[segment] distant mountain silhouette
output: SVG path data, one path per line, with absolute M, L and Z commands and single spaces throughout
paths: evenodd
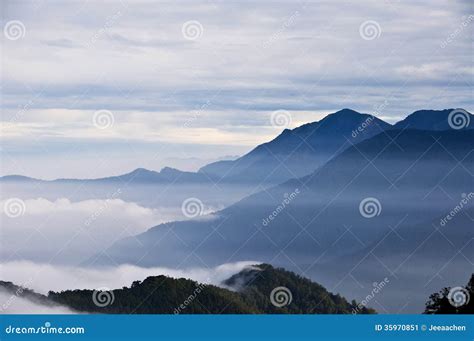
M 21 175 L 8 175 L 0 177 L 0 181 L 5 182 L 29 182 L 44 181 L 42 180 L 33 178 Z
M 261 264 L 245 269 L 223 282 L 230 290 L 212 285 L 205 284 L 182 278 L 178 279 L 162 276 L 149 277 L 142 281 L 136 281 L 128 288 L 117 289 L 103 295 L 110 295 L 109 304 L 100 307 L 93 302 L 94 290 L 68 290 L 60 292 L 49 292 L 47 296 L 37 294 L 29 290 L 21 288 L 9 282 L 0 282 L 0 289 L 15 294 L 21 291 L 20 296 L 44 305 L 60 304 L 79 312 L 125 314 L 284 314 L 350 314 L 358 308 L 358 303 L 354 301 L 350 303 L 344 298 L 339 295 L 330 293 L 320 285 L 283 269 L 277 269 L 267 264 Z M 364 314 L 375 313 L 374 309 L 359 306 L 358 313 Z M 286 292 L 273 292 L 284 287 Z M 283 298 L 276 294 L 288 295 Z
M 116 263 L 131 263 L 143 266 L 154 266 L 187 267 L 205 263 L 211 265 L 235 261 L 253 259 L 269 262 L 292 269 L 308 267 L 317 260 L 319 264 L 326 264 L 334 269 L 335 276 L 344 276 L 347 272 L 337 271 L 345 266 L 336 262 L 340 257 L 353 255 L 384 237 L 394 227 L 412 226 L 435 219 L 451 210 L 461 198 L 461 194 L 474 192 L 474 130 L 423 131 L 415 130 L 390 130 L 348 148 L 309 176 L 289 181 L 283 184 L 248 197 L 205 219 L 175 222 L 159 225 L 138 236 L 121 240 L 105 252 L 106 256 L 99 255 L 89 260 L 90 264 L 108 264 L 110 256 Z M 369 220 L 361 214 L 360 207 L 363 200 L 375 198 L 380 205 L 380 213 Z M 456 231 L 462 238 L 473 238 L 473 232 L 468 225 L 459 225 L 464 231 Z
M 120 176 L 97 179 L 96 181 L 115 181 L 139 183 L 172 183 L 178 181 L 181 183 L 207 183 L 212 182 L 211 178 L 202 174 L 191 172 L 186 172 L 176 169 L 168 167 L 164 167 L 160 172 L 153 171 L 142 168 L 138 168 L 131 172 Z
M 243 156 L 234 160 L 226 160 L 214 162 L 203 167 L 197 172 L 186 172 L 167 167 L 158 172 L 142 168 L 138 168 L 131 172 L 123 175 L 94 179 L 59 179 L 51 181 L 57 183 L 86 182 L 104 183 L 119 182 L 142 184 L 152 183 L 181 184 L 236 183 L 250 183 L 268 185 L 275 185 L 290 179 L 302 177 L 310 174 L 331 159 L 349 147 L 385 131 L 391 129 L 398 130 L 411 129 L 435 131 L 444 130 L 454 130 L 449 123 L 450 114 L 457 110 L 470 122 L 463 130 L 474 129 L 474 116 L 462 109 L 420 110 L 411 114 L 393 126 L 376 117 L 346 108 L 327 116 L 319 121 L 308 123 L 294 129 L 285 129 L 281 134 L 271 141 L 258 146 Z M 42 181 L 18 175 L 0 177 L 1 182 L 9 182 Z
M 162 183 L 170 184 L 175 182 L 182 183 L 195 183 L 199 184 L 212 183 L 213 179 L 206 175 L 193 172 L 186 172 L 176 169 L 168 167 L 164 167 L 160 172 L 158 172 L 142 168 L 138 168 L 128 173 L 122 175 L 93 179 L 72 179 L 64 178 L 48 181 L 31 178 L 19 175 L 11 175 L 0 177 L 0 181 L 8 182 L 23 181 L 37 181 L 55 183 L 73 183 L 77 182 L 92 183 L 113 183 L 113 182 L 138 184 L 157 183 L 157 184 Z
M 474 233 L 472 229 L 474 200 L 469 200 L 464 208 L 458 208 L 460 200 L 474 192 L 474 129 L 470 129 L 473 119 L 469 113 L 465 122 L 472 122 L 460 130 L 452 128 L 448 121 L 453 111 L 449 109 L 440 111 L 417 111 L 393 127 L 370 116 L 345 109 L 321 120 L 292 130 L 286 130 L 274 140 L 258 147 L 232 164 L 222 163 L 212 164 L 197 174 L 166 168 L 159 172 L 140 169 L 121 176 L 88 181 L 94 184 L 105 182 L 131 182 L 135 179 L 146 185 L 159 181 L 179 181 L 180 175 L 195 184 L 198 191 L 203 191 L 210 182 L 219 181 L 237 182 L 253 176 L 253 181 L 281 181 L 288 177 L 292 179 L 247 197 L 209 216 L 158 225 L 139 235 L 120 240 L 104 252 L 88 259 L 87 264 L 98 265 L 134 264 L 142 266 L 161 266 L 184 268 L 205 264 L 209 266 L 251 259 L 284 267 L 318 279 L 328 287 L 343 287 L 350 284 L 350 290 L 357 290 L 345 279 L 355 267 L 359 273 L 358 281 L 375 282 L 388 275 L 396 277 L 384 296 L 386 308 L 397 313 L 398 293 L 426 290 L 440 278 L 438 271 L 453 280 L 459 280 L 465 273 L 465 266 L 446 266 L 474 260 Z M 449 229 L 441 228 L 438 221 L 455 209 L 456 218 L 450 219 Z M 273 151 L 286 158 L 282 168 Z M 363 211 L 365 201 L 370 204 L 368 213 Z M 419 306 L 407 307 L 413 311 L 419 311 Z M 419 294 L 412 304 L 420 304 Z M 293 177 L 306 172 L 310 175 Z M 421 126 L 427 130 L 411 129 Z
M 292 130 L 286 129 L 277 137 L 273 140 L 258 146 L 247 154 L 233 161 L 221 161 L 210 164 L 201 168 L 198 172 L 219 177 L 220 181 L 233 180 L 279 183 L 289 179 L 303 176 L 309 174 L 330 159 L 351 145 L 373 136 L 389 128 L 389 124 L 373 116 L 359 113 L 350 109 L 344 109 L 327 116 L 320 121 L 306 124 Z
M 136 262 L 130 249 L 135 250 L 142 265 L 179 265 L 183 259 L 177 256 L 181 249 L 186 257 L 192 249 L 200 245 L 198 252 L 209 255 L 210 264 L 221 261 L 232 255 L 235 246 L 239 246 L 255 233 L 252 243 L 238 253 L 245 259 L 250 259 L 254 256 L 270 253 L 277 248 L 258 229 L 265 227 L 262 220 L 274 211 L 288 195 L 298 189 L 300 193 L 277 218 L 272 221 L 266 232 L 282 248 L 304 226 L 308 232 L 312 231 L 324 245 L 333 243 L 344 229 L 343 224 L 357 225 L 360 234 L 369 240 L 373 240 L 384 231 L 378 225 L 396 224 L 403 216 L 409 213 L 412 224 L 434 218 L 453 205 L 445 200 L 446 193 L 457 197 L 473 188 L 472 173 L 474 169 L 474 130 L 433 132 L 406 130 L 383 133 L 348 149 L 309 176 L 289 181 L 284 184 L 251 196 L 215 214 L 212 221 L 187 221 L 164 224 L 153 228 L 138 236 L 145 250 L 141 250 L 134 237 L 120 243 L 128 244 L 126 253 L 118 246 L 109 253 L 118 262 Z M 377 219 L 366 219 L 359 213 L 359 204 L 362 199 L 374 196 L 384 204 L 385 215 Z M 294 243 L 294 251 L 301 254 L 312 253 L 321 247 L 312 248 L 314 243 L 311 238 L 302 238 L 300 248 Z M 358 245 L 352 244 L 340 248 L 340 252 L 348 252 Z M 219 232 L 206 237 L 217 226 Z M 163 242 L 158 248 L 155 242 L 162 238 Z M 176 239 L 176 232 L 182 240 Z M 167 255 L 173 254 L 172 261 Z
M 455 116 L 451 119 L 454 125 L 457 116 L 455 111 L 459 111 L 459 119 L 464 119 L 460 116 L 466 117 L 469 124 L 462 129 L 474 129 L 474 115 L 473 115 L 462 109 L 445 109 L 443 110 L 418 110 L 408 116 L 403 120 L 394 125 L 394 129 L 402 129 L 435 130 L 451 130 L 453 129 L 449 122 L 449 118 L 451 113 Z

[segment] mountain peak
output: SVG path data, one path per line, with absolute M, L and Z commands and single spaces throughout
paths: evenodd
M 422 109 L 414 111 L 413 113 L 406 117 L 412 116 L 421 115 L 427 115 L 444 114 L 448 114 L 452 111 L 456 109 L 453 108 L 448 109 L 437 110 L 429 109 Z M 465 110 L 463 109 L 458 109 L 461 110 Z
M 164 167 L 160 170 L 160 174 L 176 174 L 181 173 L 183 172 L 175 168 L 169 167 Z
M 378 134 L 385 130 L 390 129 L 391 125 L 371 115 L 363 114 L 349 108 L 345 108 L 327 116 L 320 120 L 302 125 L 291 130 L 286 129 L 274 139 L 255 148 L 244 156 L 234 161 L 214 163 L 201 168 L 202 172 L 223 178 L 229 178 L 233 177 L 247 181 L 267 181 L 271 183 L 283 182 L 291 178 L 300 177 L 309 174 L 336 154 L 351 144 L 346 140 L 352 136 L 352 142 L 355 143 Z M 282 167 L 282 160 L 286 161 Z
M 137 168 L 131 172 L 129 173 L 132 174 L 144 174 L 157 173 L 154 171 L 143 168 Z
M 174 313 L 197 314 L 282 314 L 326 314 L 330 313 L 339 314 L 352 314 L 358 305 L 356 301 L 349 302 L 346 298 L 331 293 L 318 283 L 281 268 L 274 268 L 270 265 L 264 264 L 257 267 L 255 266 L 238 273 L 228 280 L 234 287 L 239 283 L 246 284 L 237 291 L 230 290 L 226 287 L 221 287 L 184 278 L 173 278 L 162 275 L 148 277 L 142 281 L 136 280 L 128 287 L 113 290 L 114 295 L 121 298 L 114 303 L 104 307 L 97 306 L 90 300 L 93 290 L 68 290 L 59 292 L 49 291 L 48 296 L 40 296 L 45 300 L 68 307 L 78 312 L 119 314 L 123 313 L 146 314 L 170 314 Z M 273 298 L 269 296 L 268 288 L 273 288 L 284 285 L 286 290 L 292 295 L 291 300 L 284 305 L 280 306 L 274 303 Z M 189 293 L 195 292 L 199 288 L 199 301 L 189 300 L 185 307 L 181 303 L 189 297 Z M 362 307 L 359 313 L 366 314 L 371 314 L 376 312 L 370 308 Z M 139 304 L 145 295 L 148 304 Z M 263 273 L 262 277 L 255 277 L 255 273 Z M 14 293 L 15 286 L 10 291 Z
M 474 129 L 474 116 L 465 110 L 460 108 L 458 109 L 428 110 L 425 109 L 416 111 L 409 115 L 403 120 L 399 122 L 395 125 L 395 128 L 400 129 L 439 130 L 448 130 L 453 129 L 452 125 L 457 126 L 457 120 L 460 119 L 460 122 L 466 124 L 461 128 L 470 129 Z M 454 117 L 450 117 L 452 112 Z
M 333 115 L 345 115 L 343 116 L 352 115 L 362 115 L 361 113 L 356 111 L 349 108 L 344 108 L 332 114 Z

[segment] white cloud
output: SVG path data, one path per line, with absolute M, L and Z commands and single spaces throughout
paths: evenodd
M 132 202 L 125 202 L 111 194 L 111 198 L 73 202 L 63 197 L 53 201 L 42 198 L 24 200 L 24 213 L 16 217 L 8 216 L 8 199 L 0 201 L 2 226 L 2 247 L 0 253 L 2 259 L 29 259 L 60 263 L 80 262 L 97 252 L 105 249 L 111 245 L 117 240 L 125 237 L 138 234 L 157 224 L 176 217 L 175 210 L 162 208 L 158 209 L 146 208 Z
M 23 159 L 32 156 L 16 152 L 13 146 L 35 140 L 52 142 L 36 157 L 46 161 L 49 153 L 58 156 L 51 146 L 72 140 L 77 149 L 92 151 L 107 159 L 110 153 L 98 151 L 93 142 L 120 141 L 130 147 L 126 155 L 132 159 L 140 142 L 161 141 L 181 144 L 185 153 L 189 153 L 188 144 L 203 145 L 203 150 L 214 157 L 243 151 L 274 136 L 268 117 L 273 110 L 283 109 L 292 111 L 295 123 L 314 121 L 321 111 L 327 113 L 347 106 L 366 112 L 388 99 L 389 104 L 384 108 L 383 117 L 403 116 L 422 108 L 463 107 L 472 112 L 471 88 L 472 70 L 469 52 L 474 24 L 470 21 L 458 31 L 471 10 L 467 2 L 440 0 L 411 3 L 396 1 L 365 1 L 363 5 L 334 1 L 243 4 L 228 2 L 202 4 L 189 1 L 184 5 L 143 1 L 73 3 L 66 6 L 59 2 L 17 1 L 7 0 L 4 7 L 4 20 L 21 20 L 26 28 L 25 38 L 13 41 L 4 38 L 2 80 L 3 110 L 2 121 L 10 123 L 1 132 L 10 143 L 3 149 L 31 172 L 42 164 Z M 115 125 L 109 130 L 94 129 L 91 123 L 92 112 L 105 108 L 115 113 Z M 369 42 L 359 37 L 359 25 L 366 20 L 375 20 L 381 27 L 380 37 Z M 203 25 L 202 37 L 195 41 L 185 40 L 181 33 L 182 23 L 195 19 Z M 180 129 L 195 110 L 203 112 L 187 129 Z M 135 167 L 141 166 L 153 155 L 148 152 L 140 156 Z M 446 48 L 440 47 L 453 32 L 457 32 Z M 115 160 L 109 166 L 117 172 L 120 167 Z M 212 143 L 223 148 L 219 155 Z M 125 152 L 118 145 L 115 150 Z
M 443 0 L 425 2 L 409 4 L 399 2 L 379 3 L 368 0 L 364 6 L 334 2 L 280 3 L 276 6 L 265 3 L 249 6 L 226 3 L 203 5 L 189 2 L 184 6 L 143 2 L 72 4 L 67 7 L 57 3 L 37 7 L 35 1 L 7 2 L 5 17 L 23 20 L 28 32 L 22 41 L 6 41 L 4 55 L 6 87 L 6 102 L 11 109 L 26 102 L 30 95 L 25 95 L 21 83 L 43 94 L 34 106 L 51 108 L 61 102 L 63 108 L 71 108 L 71 96 L 80 96 L 72 99 L 73 107 L 84 109 L 99 104 L 130 109 L 150 104 L 158 115 L 166 109 L 190 110 L 217 95 L 216 104 L 220 109 L 240 109 L 248 103 L 252 107 L 264 96 L 269 95 L 273 106 L 305 94 L 309 99 L 319 92 L 329 93 L 327 81 L 337 82 L 341 86 L 355 84 L 370 86 L 373 91 L 396 80 L 400 86 L 406 79 L 396 78 L 396 69 L 403 63 L 442 63 L 454 60 L 469 67 L 469 58 L 462 49 L 469 46 L 469 27 L 459 34 L 448 50 L 440 50 L 439 43 L 461 23 L 469 8 Z M 359 24 L 368 19 L 377 21 L 383 30 L 380 39 L 368 42 L 361 40 L 358 32 Z M 188 41 L 182 37 L 181 25 L 191 18 L 199 21 L 205 29 L 199 41 Z M 370 73 L 354 72 L 354 62 L 365 64 Z M 424 74 L 409 78 L 408 83 L 424 79 Z M 411 84 L 405 84 L 403 96 L 409 96 Z M 332 107 L 340 107 L 340 98 L 332 98 Z M 322 103 L 312 102 L 311 106 L 323 109 Z M 399 113 L 395 104 L 386 110 Z M 447 74 L 456 75 L 455 70 L 444 69 Z M 424 12 L 424 20 L 419 20 L 419 10 Z M 284 94 L 272 93 L 274 89 L 284 90 Z M 99 33 L 99 37 L 90 45 L 91 39 Z M 340 16 L 344 11 L 352 16 Z M 269 38 L 272 43 L 264 47 Z
M 69 314 L 76 313 L 71 310 L 65 307 L 61 306 L 48 306 L 39 304 L 31 301 L 25 298 L 19 297 L 13 294 L 0 290 L 0 315 L 3 314 Z
M 257 261 L 251 261 L 223 264 L 213 268 L 200 268 L 174 269 L 157 267 L 153 268 L 143 268 L 131 265 L 121 265 L 117 267 L 101 268 L 88 268 L 61 266 L 24 261 L 0 263 L 0 270 L 3 280 L 18 284 L 25 283 L 26 287 L 42 294 L 46 294 L 50 291 L 59 291 L 71 289 L 94 289 L 105 287 L 112 289 L 118 289 L 124 286 L 129 287 L 133 281 L 141 281 L 150 276 L 163 275 L 174 278 L 185 278 L 194 280 L 198 282 L 222 286 L 222 281 L 239 272 L 246 267 L 261 263 Z
M 26 261 L 0 262 L 0 271 L 2 280 L 12 282 L 17 285 L 23 286 L 36 292 L 45 295 L 50 291 L 61 291 L 71 289 L 89 289 L 93 290 L 98 288 L 119 289 L 125 286 L 130 287 L 133 281 L 141 281 L 150 276 L 163 275 L 174 278 L 185 278 L 194 280 L 201 283 L 223 286 L 221 282 L 247 267 L 261 262 L 252 261 L 223 264 L 213 268 L 170 269 L 157 267 L 153 268 L 145 268 L 129 265 L 122 265 L 117 267 L 101 268 L 86 268 L 54 265 L 43 263 L 37 263 Z M 45 306 L 17 296 L 17 295 L 0 290 L 0 313 L 17 314 L 65 314 L 74 312 L 65 307 L 57 306 Z

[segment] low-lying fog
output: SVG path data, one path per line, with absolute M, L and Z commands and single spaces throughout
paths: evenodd
M 43 263 L 36 263 L 28 261 L 14 261 L 10 262 L 0 263 L 0 271 L 2 279 L 33 290 L 38 293 L 46 294 L 50 291 L 61 291 L 69 289 L 89 289 L 93 290 L 101 288 L 118 289 L 125 286 L 130 287 L 133 281 L 142 280 L 150 276 L 164 275 L 174 278 L 187 278 L 201 283 L 211 284 L 222 287 L 221 282 L 242 270 L 243 268 L 260 263 L 256 261 L 241 262 L 225 264 L 212 268 L 171 269 L 159 267 L 153 268 L 145 268 L 129 265 L 123 265 L 115 267 L 101 268 L 88 268 L 54 265 Z M 6 292 L 0 290 L 0 313 L 43 313 L 47 314 L 66 313 L 72 313 L 65 307 L 50 307 L 39 304 Z
M 164 222 L 189 219 L 182 208 L 183 202 L 190 198 L 200 203 L 199 214 L 204 215 L 221 209 L 239 200 L 254 189 L 239 185 L 211 186 L 207 188 L 203 186 L 167 185 L 134 185 L 130 187 L 116 183 L 104 184 L 78 183 L 24 182 L 7 182 L 1 184 L 2 189 L 0 201 L 1 211 L 2 232 L 0 255 L 0 261 L 28 260 L 60 264 L 78 264 L 109 247 L 116 241 L 126 237 L 136 235 Z

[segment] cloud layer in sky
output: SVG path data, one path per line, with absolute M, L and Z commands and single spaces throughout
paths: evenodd
M 57 173 L 65 176 L 80 173 L 74 163 L 64 159 L 62 152 L 73 153 L 79 163 L 92 164 L 91 157 L 98 158 L 109 166 L 96 176 L 129 170 L 119 157 L 130 157 L 134 166 L 163 167 L 165 159 L 177 153 L 184 158 L 211 158 L 227 154 L 240 154 L 278 134 L 283 127 L 272 127 L 270 119 L 272 111 L 284 109 L 292 114 L 292 127 L 321 118 L 325 114 L 346 107 L 370 113 L 383 104 L 383 110 L 376 115 L 393 122 L 417 109 L 463 107 L 472 112 L 472 76 L 471 41 L 474 19 L 470 2 L 441 0 L 412 2 L 389 0 L 356 2 L 345 1 L 233 3 L 217 1 L 173 3 L 169 2 L 129 1 L 115 2 L 4 1 L 2 26 L 15 19 L 24 24 L 24 36 L 18 40 L 3 39 L 2 78 L 2 132 L 6 141 L 3 151 L 9 160 L 1 172 L 48 176 L 48 169 L 41 165 L 60 156 L 63 163 Z M 99 109 L 111 113 L 106 129 L 97 126 L 94 116 Z M 159 157 L 151 158 L 160 149 Z

